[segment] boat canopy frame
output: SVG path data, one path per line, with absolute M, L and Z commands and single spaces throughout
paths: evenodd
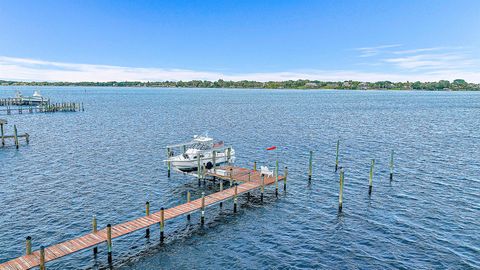
M 212 149 L 199 149 L 197 150 L 209 152 L 213 150 L 223 150 L 229 148 L 224 144 L 221 146 L 217 147 L 213 146 L 215 145 L 215 143 L 213 139 L 211 141 L 205 142 L 199 141 L 194 139 L 193 141 L 182 143 L 177 144 L 169 145 L 166 146 L 166 149 L 181 148 L 187 146 L 193 146 L 197 144 L 200 145 L 206 145 L 211 144 Z

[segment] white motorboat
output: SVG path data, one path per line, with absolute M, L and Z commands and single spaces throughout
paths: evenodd
M 192 141 L 185 143 L 167 146 L 167 154 L 168 158 L 165 162 L 169 162 L 174 168 L 184 172 L 195 171 L 198 169 L 199 165 L 209 169 L 225 163 L 233 163 L 235 158 L 234 159 L 235 152 L 232 147 L 226 147 L 222 141 L 214 142 L 214 139 L 207 136 L 199 136 L 195 135 Z M 182 154 L 175 155 L 174 150 L 175 148 L 179 148 Z
M 15 98 L 19 100 L 20 105 L 39 105 L 43 104 L 48 103 L 49 99 L 42 96 L 38 90 L 35 90 L 33 96 L 29 97 L 23 96 L 21 92 L 19 91 L 16 92 Z

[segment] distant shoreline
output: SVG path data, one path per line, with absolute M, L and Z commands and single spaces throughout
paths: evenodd
M 153 88 L 190 88 L 229 89 L 270 89 L 315 90 L 383 90 L 410 91 L 414 90 L 437 91 L 480 91 L 480 84 L 473 83 L 469 83 L 462 79 L 457 79 L 451 82 L 446 80 L 441 80 L 437 82 L 395 82 L 385 81 L 371 82 L 349 81 L 336 81 L 298 80 L 261 82 L 255 81 L 226 81 L 222 80 L 212 81 L 203 81 L 199 80 L 185 81 L 165 81 L 147 82 L 131 81 L 119 82 L 115 81 L 105 82 L 36 82 L 10 81 L 0 80 L 0 86 L 22 86 L 77 87 L 130 87 Z

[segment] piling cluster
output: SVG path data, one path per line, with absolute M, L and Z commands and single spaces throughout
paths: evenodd
M 7 121 L 3 119 L 0 119 L 0 130 L 1 142 L 2 146 L 5 146 L 5 143 L 6 139 L 13 139 L 16 147 L 18 149 L 20 145 L 19 140 L 19 138 L 25 138 L 26 143 L 28 144 L 29 142 L 29 134 L 27 133 L 22 134 L 18 134 L 17 128 L 15 124 L 13 127 L 13 135 L 5 135 L 4 125 L 8 124 L 7 123 Z
M 339 180 L 339 212 L 341 212 L 343 207 L 343 201 L 344 179 L 344 168 L 339 165 L 339 158 L 340 140 L 337 140 L 336 144 L 335 167 L 335 173 L 340 169 Z M 375 164 L 375 159 L 371 159 L 369 175 L 368 180 L 368 195 L 371 196 L 373 189 L 374 170 Z M 308 181 L 310 182 L 312 178 L 313 151 L 309 151 L 308 175 Z M 390 156 L 389 169 L 390 171 L 389 178 L 391 182 L 393 180 L 394 158 L 394 152 L 392 149 Z M 287 173 L 285 171 L 285 176 Z

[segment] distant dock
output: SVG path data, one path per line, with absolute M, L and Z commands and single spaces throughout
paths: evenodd
M 24 269 L 28 269 L 39 266 L 41 269 L 45 269 L 45 263 L 88 248 L 93 248 L 95 254 L 97 251 L 97 245 L 107 242 L 108 256 L 108 260 L 110 264 L 112 260 L 112 239 L 143 229 L 147 229 L 147 237 L 149 234 L 149 227 L 160 223 L 161 237 L 161 241 L 163 241 L 163 231 L 167 221 L 185 215 L 190 219 L 190 214 L 197 211 L 201 211 L 201 224 L 204 224 L 204 215 L 206 207 L 219 204 L 230 199 L 234 199 L 234 212 L 236 212 L 237 202 L 237 198 L 239 195 L 260 189 L 262 201 L 265 186 L 276 184 L 276 190 L 278 193 L 278 182 L 283 180 L 285 184 L 287 171 L 285 171 L 285 177 L 277 174 L 267 176 L 262 174 L 254 168 L 253 170 L 237 167 L 229 166 L 225 166 L 210 170 L 205 172 L 205 176 L 219 178 L 220 191 L 214 193 L 206 196 L 203 192 L 201 197 L 190 201 L 190 193 L 188 193 L 187 202 L 168 209 L 161 209 L 160 211 L 150 214 L 149 210 L 150 204 L 146 202 L 146 216 L 137 219 L 113 226 L 108 224 L 106 228 L 97 231 L 96 224 L 96 219 L 93 220 L 93 228 L 91 233 L 48 247 L 41 247 L 41 249 L 33 252 L 31 250 L 31 238 L 27 236 L 27 244 L 26 255 L 17 258 L 0 264 L 0 269 L 19 270 Z M 231 181 L 228 189 L 223 189 L 223 180 Z
M 67 102 L 61 103 L 46 103 L 38 105 L 31 105 L 27 106 L 21 105 L 2 105 L 7 107 L 0 110 L 0 114 L 4 114 L 8 115 L 15 114 L 41 113 L 62 112 L 71 112 L 84 111 L 83 103 Z

